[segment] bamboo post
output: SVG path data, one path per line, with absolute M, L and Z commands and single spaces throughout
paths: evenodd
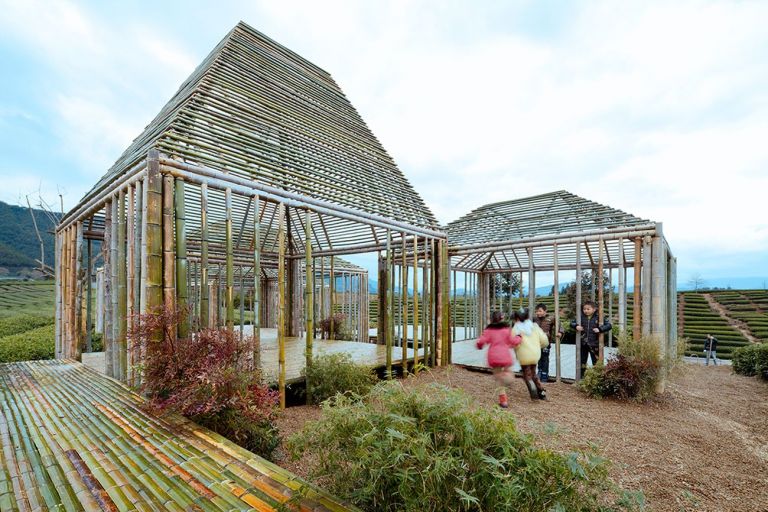
M 169 175 L 162 176 L 163 189 L 162 193 L 163 209 L 162 219 L 163 249 L 163 300 L 165 307 L 171 310 L 175 310 L 176 306 L 175 262 L 176 256 L 174 236 L 174 190 L 175 186 L 173 177 Z
M 112 342 L 113 338 L 112 333 L 112 306 L 111 301 L 113 281 L 112 280 L 112 268 L 113 264 L 111 247 L 113 235 L 112 222 L 112 201 L 110 200 L 105 203 L 105 222 L 104 239 L 102 244 L 103 262 L 103 269 L 104 295 L 102 301 L 104 309 L 104 313 L 102 333 L 103 347 L 105 354 L 105 371 L 108 376 L 114 377 L 113 362 L 111 358 Z
M 414 237 L 413 246 L 414 255 L 413 256 L 413 296 L 414 294 L 413 303 L 413 340 L 414 362 L 414 373 L 418 374 L 419 370 L 419 316 L 419 303 L 418 280 L 418 237 Z
M 430 343 L 430 364 L 433 368 L 438 365 L 437 352 L 439 327 L 438 318 L 439 314 L 437 306 L 439 299 L 438 293 L 439 287 L 437 279 L 438 273 L 438 259 L 435 239 L 430 239 L 430 274 L 429 279 L 430 283 L 429 302 Z
M 535 305 L 536 290 L 535 289 L 535 273 L 533 253 L 533 248 L 528 246 L 527 250 L 528 260 L 528 282 L 529 294 L 528 303 L 529 311 L 533 313 Z
M 117 267 L 118 277 L 117 298 L 118 302 L 117 317 L 117 324 L 118 328 L 116 340 L 117 342 L 117 363 L 116 368 L 118 368 L 117 378 L 126 383 L 127 373 L 127 341 L 126 337 L 127 327 L 127 286 L 126 231 L 126 194 L 124 189 L 119 192 L 118 207 L 117 256 Z
M 456 327 L 457 305 L 457 298 L 456 294 L 457 284 L 457 271 L 453 270 L 452 273 L 452 285 L 451 323 L 451 338 L 450 343 L 456 341 Z
M 119 201 L 118 196 L 113 196 L 111 203 L 113 224 L 112 227 L 113 231 L 110 244 L 111 258 L 112 263 L 111 268 L 111 279 L 112 281 L 110 303 L 111 311 L 110 321 L 111 339 L 111 343 L 107 352 L 106 357 L 111 360 L 112 373 L 111 377 L 120 380 L 119 351 L 120 338 L 119 333 L 120 316 L 119 318 L 118 300 L 119 290 L 118 279 L 120 263 L 118 257 L 118 251 L 120 227 L 119 208 L 118 210 Z
M 657 222 L 657 231 L 651 242 L 652 246 L 652 261 L 650 281 L 651 302 L 650 328 L 650 332 L 660 344 L 662 359 L 665 355 L 666 343 L 666 335 L 667 331 L 666 326 L 666 290 L 667 258 L 662 231 L 662 224 Z
M 327 319 L 326 311 L 325 290 L 326 289 L 325 282 L 325 258 L 324 256 L 320 258 L 320 305 L 319 309 L 320 311 L 321 322 Z M 325 338 L 324 337 L 324 333 L 321 333 L 321 337 Z
M 386 345 L 386 326 L 388 325 L 387 310 L 388 275 L 386 255 L 383 255 L 379 250 L 378 257 L 378 267 L 377 312 L 377 344 L 382 345 Z
M 286 328 L 286 285 L 285 280 L 286 254 L 285 207 L 284 203 L 279 203 L 278 208 L 278 320 L 278 358 L 279 374 L 278 383 L 280 406 L 281 410 L 285 408 L 285 398 L 286 371 L 285 360 Z
M 422 337 L 424 350 L 423 359 L 425 365 L 430 365 L 430 360 L 429 358 L 430 350 L 430 283 L 429 279 L 430 275 L 430 263 L 429 242 L 425 237 L 424 242 L 424 265 L 422 277 L 423 303 L 423 323 L 423 335 Z
M 90 238 L 87 243 L 86 270 L 87 274 L 86 289 L 86 352 L 92 352 L 92 330 L 93 326 L 92 317 L 92 279 L 93 275 L 92 256 L 92 241 Z
M 442 319 L 443 325 L 443 343 L 442 364 L 447 365 L 451 363 L 451 351 L 450 334 L 451 314 L 449 306 L 450 291 L 450 261 L 448 257 L 448 248 L 446 240 L 441 240 L 441 264 L 443 268 L 444 284 L 444 314 Z
M 311 367 L 313 352 L 314 324 L 314 300 L 313 293 L 314 289 L 313 276 L 314 270 L 312 256 L 312 212 L 307 208 L 305 215 L 305 273 L 306 277 L 305 290 L 305 312 L 306 318 L 305 341 L 305 362 L 307 370 Z M 311 402 L 310 385 L 308 380 L 306 384 L 307 396 L 307 401 Z
M 201 327 L 204 329 L 210 327 L 209 308 L 209 286 L 208 279 L 209 249 L 208 245 L 209 243 L 208 214 L 208 187 L 206 182 L 201 185 L 201 211 L 200 215 L 201 229 L 201 235 L 200 288 L 201 292 L 200 303 L 201 316 L 200 321 Z
M 624 241 L 621 237 L 618 241 L 619 258 L 618 279 L 618 316 L 619 332 L 623 334 L 626 330 L 626 277 L 624 247 Z
M 395 336 L 395 321 L 394 317 L 395 301 L 394 287 L 392 283 L 394 279 L 393 267 L 394 263 L 392 256 L 392 232 L 388 228 L 387 233 L 387 274 L 387 312 L 386 317 L 387 325 L 384 327 L 387 331 L 386 337 L 387 353 L 387 378 L 392 379 L 392 342 Z
M 186 316 L 178 326 L 178 336 L 185 339 L 189 333 L 190 313 L 188 309 L 188 302 L 189 292 L 187 287 L 188 279 L 188 263 L 187 258 L 185 200 L 185 185 L 183 179 L 177 178 L 175 181 L 175 196 L 176 260 L 176 301 L 179 309 L 187 312 Z
M 609 268 L 608 281 L 609 286 L 608 289 L 608 317 L 613 325 L 613 268 Z M 611 347 L 613 346 L 613 332 L 612 330 L 608 332 L 608 346 Z
M 227 329 L 232 330 L 234 326 L 234 284 L 232 228 L 232 190 L 228 187 L 225 191 L 225 200 L 226 216 L 225 225 L 226 255 L 226 323 Z
M 330 271 L 329 294 L 329 318 L 330 330 L 329 337 L 331 340 L 335 340 L 335 320 L 334 316 L 335 296 L 335 267 L 334 256 L 330 256 Z
M 75 326 L 75 342 L 73 345 L 73 351 L 71 357 L 77 360 L 81 360 L 81 356 L 84 340 L 84 329 L 82 328 L 83 306 L 83 280 L 85 272 L 83 268 L 83 222 L 76 222 L 75 259 L 75 272 L 74 276 L 76 280 L 75 287 Z
M 650 235 L 643 238 L 641 285 L 642 317 L 642 335 L 647 336 L 651 334 L 651 328 L 652 322 L 651 313 L 652 309 L 651 305 L 652 293 L 651 287 L 653 258 L 651 239 Z
M 401 269 L 401 305 L 402 311 L 401 320 L 402 324 L 401 347 L 401 366 L 403 375 L 407 374 L 407 355 L 408 321 L 408 268 L 406 259 L 407 247 L 405 240 L 407 235 L 402 232 Z
M 576 318 L 577 326 L 582 324 L 581 323 L 582 282 L 581 263 L 581 244 L 577 242 L 576 247 Z M 581 333 L 577 331 L 576 334 L 576 343 L 575 350 L 576 354 L 575 381 L 579 381 L 582 377 L 581 372 L 581 342 Z M 586 365 L 586 361 L 584 361 L 585 367 Z
M 556 381 L 561 383 L 561 348 L 560 323 L 559 289 L 559 250 L 558 245 L 556 242 L 553 246 L 554 281 L 553 285 L 554 293 L 554 315 L 555 327 L 556 349 Z
M 148 162 L 146 225 L 147 269 L 146 276 L 146 312 L 155 314 L 163 304 L 163 225 L 162 209 L 163 181 L 159 169 L 159 153 L 154 149 L 149 151 Z M 163 333 L 159 331 L 155 334 L 154 341 L 161 341 Z
M 62 259 L 62 253 L 61 232 L 57 230 L 54 235 L 55 251 L 54 271 L 55 273 L 55 337 L 55 357 L 58 359 L 62 358 L 63 345 L 62 340 L 62 288 L 62 273 L 61 269 Z
M 598 262 L 598 275 L 597 279 L 598 293 L 598 323 L 602 326 L 604 322 L 604 279 L 603 275 L 604 261 L 604 244 L 602 238 L 597 245 L 599 245 Z M 604 362 L 604 335 L 602 332 L 598 335 L 599 347 L 599 353 L 598 357 L 600 362 Z
M 126 306 L 126 323 L 128 333 L 132 329 L 133 323 L 135 292 L 135 255 L 134 251 L 135 245 L 135 191 L 133 187 L 129 186 L 127 194 L 126 235 L 126 291 L 127 295 Z M 126 381 L 129 385 L 133 385 L 133 374 L 132 369 L 135 363 L 132 359 L 132 351 L 130 350 L 126 338 Z
M 260 216 L 260 198 L 257 194 L 254 198 L 254 211 L 253 230 L 254 234 L 253 241 L 253 259 L 254 265 L 253 274 L 254 284 L 253 307 L 254 311 L 253 330 L 253 340 L 254 344 L 253 351 L 253 363 L 254 369 L 259 369 L 261 366 L 260 354 L 261 356 L 261 340 L 260 336 L 261 320 L 261 303 L 262 299 L 261 288 L 261 261 L 260 257 L 261 249 L 260 224 L 259 220 Z
M 436 253 L 434 263 L 434 274 L 435 314 L 435 350 L 433 356 L 435 362 L 435 366 L 443 366 L 443 343 L 445 334 L 443 318 L 445 315 L 445 304 L 446 298 L 445 289 L 445 277 L 443 274 L 444 268 L 442 258 L 442 241 L 438 240 L 435 245 Z
M 633 291 L 633 337 L 635 340 L 639 340 L 641 335 L 641 306 L 640 302 L 641 284 L 641 237 L 636 237 L 634 241 L 634 259 L 633 278 L 634 282 Z

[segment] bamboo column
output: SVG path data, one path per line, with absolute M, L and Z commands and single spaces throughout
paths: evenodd
M 446 333 L 444 328 L 445 304 L 446 298 L 445 289 L 445 281 L 443 260 L 442 241 L 438 240 L 435 245 L 436 253 L 434 262 L 434 275 L 435 315 L 435 350 L 434 352 L 435 366 L 442 366 L 444 354 L 443 343 Z
M 419 304 L 418 281 L 418 237 L 414 237 L 413 246 L 414 255 L 413 256 L 413 287 L 414 291 L 413 308 L 413 340 L 414 362 L 414 373 L 418 374 L 419 370 L 419 316 Z
M 444 314 L 442 319 L 443 325 L 443 342 L 442 365 L 447 365 L 451 363 L 450 322 L 451 324 L 449 297 L 450 299 L 450 261 L 448 257 L 448 249 L 446 240 L 441 240 L 441 263 L 443 272 L 444 286 L 444 301 L 443 305 L 444 309 Z
M 634 253 L 634 269 L 633 306 L 633 337 L 635 340 L 639 340 L 641 335 L 641 306 L 640 302 L 641 292 L 641 237 L 636 237 L 634 241 L 635 242 Z
M 90 238 L 87 243 L 86 270 L 87 274 L 86 289 L 86 352 L 92 352 L 92 330 L 93 326 L 92 315 L 92 280 L 93 276 L 92 253 L 92 241 Z
M 386 359 L 387 379 L 393 378 L 392 370 L 394 327 L 394 298 L 393 283 L 394 277 L 393 272 L 392 235 L 391 230 L 387 229 L 386 265 L 386 279 L 387 283 L 386 292 L 386 326 L 383 327 L 386 329 Z
M 135 245 L 135 191 L 133 186 L 129 186 L 127 194 L 126 235 L 126 289 L 127 296 L 126 303 L 126 321 L 127 331 L 130 332 L 133 328 L 135 293 L 135 255 L 134 251 Z M 126 381 L 129 385 L 133 385 L 133 367 L 136 363 L 132 359 L 133 352 L 129 349 L 127 339 L 126 342 Z
M 561 383 L 561 348 L 560 323 L 559 287 L 559 250 L 558 245 L 556 242 L 553 246 L 554 281 L 553 285 L 554 291 L 554 317 L 555 325 L 556 347 L 556 381 Z
M 577 325 L 581 325 L 581 313 L 582 291 L 581 255 L 581 244 L 577 242 L 576 247 L 576 313 Z M 576 336 L 575 355 L 576 359 L 575 376 L 575 381 L 579 381 L 581 378 L 581 333 L 577 331 Z
M 110 245 L 111 257 L 111 278 L 112 282 L 110 302 L 111 312 L 110 320 L 111 342 L 106 354 L 106 358 L 111 359 L 112 377 L 120 380 L 119 350 L 120 339 L 119 330 L 120 318 L 118 304 L 119 287 L 118 280 L 120 262 L 118 258 L 118 250 L 120 233 L 119 202 L 119 196 L 113 196 L 111 201 L 113 229 Z
M 433 368 L 439 364 L 438 358 L 438 340 L 440 329 L 438 304 L 440 304 L 439 291 L 439 284 L 438 280 L 439 272 L 438 266 L 439 262 L 439 258 L 436 249 L 437 245 L 435 239 L 430 239 L 430 275 L 429 279 L 430 283 L 430 301 L 429 305 L 430 323 L 430 364 Z
M 145 280 L 146 296 L 146 312 L 154 314 L 163 306 L 163 220 L 162 211 L 163 189 L 163 180 L 159 170 L 159 153 L 154 149 L 149 151 L 148 164 L 147 194 L 146 199 L 147 204 L 146 211 L 146 276 Z M 162 340 L 163 333 L 159 331 L 155 334 L 154 341 Z
M 321 255 L 320 260 L 320 306 L 319 308 L 320 312 L 321 322 L 327 319 L 326 311 L 325 288 L 325 257 Z M 321 337 L 324 338 L 324 333 L 321 333 Z
M 234 284 L 232 228 L 232 192 L 230 188 L 225 189 L 225 202 L 226 214 L 225 227 L 226 259 L 226 323 L 227 329 L 232 330 L 234 327 Z
M 619 332 L 623 334 L 626 330 L 626 279 L 624 247 L 624 241 L 621 237 L 618 241 L 619 258 L 618 279 L 618 316 Z
M 63 357 L 62 328 L 62 287 L 63 277 L 61 269 L 62 261 L 62 253 L 61 232 L 57 230 L 54 235 L 55 251 L 54 253 L 55 257 L 54 265 L 55 279 L 55 344 L 55 356 L 58 360 Z
M 285 307 L 286 305 L 286 285 L 285 280 L 286 254 L 285 207 L 284 203 L 279 203 L 278 208 L 278 320 L 278 360 L 279 372 L 278 383 L 280 408 L 285 409 L 285 396 L 286 372 L 285 359 L 286 315 Z
M 117 292 L 117 325 L 118 329 L 116 338 L 117 344 L 117 349 L 116 353 L 117 357 L 116 366 L 118 379 L 126 383 L 127 376 L 127 341 L 126 337 L 127 327 L 127 265 L 126 246 L 127 242 L 126 219 L 126 195 L 125 190 L 120 190 L 118 201 L 117 223 L 118 227 L 117 234 L 117 277 L 118 281 Z
M 424 350 L 423 359 L 425 365 L 429 365 L 430 329 L 430 312 L 429 265 L 430 258 L 428 241 L 425 237 L 424 242 L 424 265 L 422 275 L 423 304 L 422 308 L 423 314 L 422 320 L 423 332 L 422 337 Z
M 254 284 L 253 307 L 254 311 L 253 338 L 254 345 L 253 350 L 253 368 L 258 370 L 261 366 L 260 352 L 261 344 L 260 332 L 261 322 L 261 303 L 262 299 L 261 288 L 261 263 L 260 254 L 261 250 L 260 229 L 260 198 L 257 194 L 254 198 L 253 243 L 253 262 L 254 266 L 253 273 Z
M 184 181 L 179 178 L 175 178 L 175 201 L 176 255 L 176 297 L 177 307 L 181 310 L 186 312 L 183 320 L 178 324 L 178 336 L 185 339 L 189 334 L 190 317 L 191 313 L 188 308 L 188 302 L 189 292 L 187 287 L 188 279 L 188 263 L 187 259 L 186 228 Z
M 329 306 L 330 330 L 329 337 L 331 340 L 335 340 L 335 320 L 334 316 L 335 294 L 335 267 L 334 256 L 330 256 L 330 271 L 329 294 Z
M 84 275 L 83 262 L 83 223 L 77 221 L 75 231 L 75 271 L 74 276 L 76 281 L 75 286 L 75 299 L 74 303 L 75 307 L 75 337 L 71 357 L 77 360 L 81 360 L 81 354 L 84 340 L 82 327 L 83 305 L 83 279 Z
M 200 300 L 200 324 L 203 329 L 210 327 L 209 302 L 209 289 L 208 276 L 209 252 L 208 245 L 209 241 L 208 216 L 208 190 L 207 183 L 201 184 L 201 212 L 200 216 L 201 228 L 201 235 L 200 288 L 201 293 Z
M 314 329 L 314 300 L 313 293 L 314 289 L 313 276 L 314 269 L 312 263 L 312 246 L 311 242 L 312 236 L 312 212 L 307 208 L 305 215 L 305 274 L 306 278 L 305 289 L 305 312 L 306 318 L 305 341 L 305 363 L 308 371 L 312 365 Z M 310 382 L 306 381 L 307 401 L 311 402 L 310 387 Z
M 175 262 L 176 256 L 174 236 L 174 190 L 175 186 L 173 177 L 169 175 L 162 176 L 163 189 L 162 193 L 163 209 L 162 221 L 163 247 L 163 300 L 165 307 L 171 310 L 176 310 L 176 303 Z
M 456 340 L 456 327 L 457 305 L 457 298 L 456 294 L 457 284 L 457 273 L 454 269 L 452 272 L 452 293 L 451 316 L 451 343 Z
M 401 366 L 403 375 L 407 374 L 407 349 L 408 327 L 408 280 L 408 268 L 406 258 L 407 247 L 406 242 L 406 234 L 402 232 L 401 269 L 401 305 L 402 311 L 401 320 L 402 324 L 401 347 Z
M 386 345 L 387 308 L 387 290 L 388 288 L 387 277 L 386 256 L 379 250 L 377 261 L 378 265 L 377 272 L 378 279 L 377 300 L 377 344 L 382 345 Z
M 652 291 L 651 286 L 653 258 L 651 239 L 650 235 L 643 238 L 643 241 L 641 281 L 642 321 L 642 335 L 647 336 L 651 334 L 651 326 L 652 322 L 651 315 L 651 305 Z
M 533 250 L 532 246 L 527 248 L 528 262 L 528 282 L 529 294 L 528 303 L 529 311 L 533 313 L 535 305 L 535 298 L 536 294 L 535 287 L 535 272 L 533 254 Z
M 105 371 L 108 376 L 114 377 L 113 362 L 111 356 L 113 338 L 112 325 L 112 305 L 111 301 L 113 284 L 112 279 L 112 268 L 113 264 L 111 247 L 113 235 L 112 224 L 112 201 L 108 200 L 105 204 L 105 220 L 104 239 L 102 244 L 103 262 L 103 271 L 104 295 L 102 301 L 104 309 L 104 315 L 102 333 L 103 347 L 105 354 Z
M 598 260 L 598 275 L 597 279 L 598 293 L 598 323 L 602 326 L 604 322 L 604 280 L 603 273 L 604 261 L 603 263 L 604 255 L 604 244 L 601 238 L 598 243 L 599 247 Z M 599 351 L 598 358 L 600 362 L 604 362 L 604 333 L 601 332 L 598 336 L 599 346 Z
M 608 289 L 608 317 L 613 325 L 613 268 L 609 268 L 608 281 L 609 286 Z M 608 346 L 611 347 L 613 346 L 613 330 L 608 332 Z

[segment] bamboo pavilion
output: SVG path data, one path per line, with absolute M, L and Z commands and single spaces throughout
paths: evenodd
M 554 311 L 560 312 L 560 274 L 575 271 L 574 278 L 586 270 L 591 270 L 593 293 L 601 323 L 607 314 L 622 331 L 631 332 L 634 338 L 653 336 L 659 341 L 662 354 L 675 353 L 677 341 L 676 261 L 663 234 L 662 224 L 648 221 L 561 190 L 531 197 L 484 205 L 447 225 L 453 285 L 453 306 L 468 303 L 470 314 L 451 314 L 460 319 L 470 338 L 477 336 L 480 329 L 488 323 L 491 309 L 512 311 L 519 301 L 501 292 L 500 284 L 517 274 L 521 295 L 519 305 L 523 305 L 522 284 L 525 278 L 528 291 L 527 305 L 532 313 L 536 302 L 536 276 L 546 272 L 553 277 Z M 555 347 L 556 379 L 562 379 L 560 340 Z M 457 274 L 462 274 L 464 283 L 464 301 L 456 301 Z M 580 311 L 583 293 L 581 278 L 576 278 L 576 311 Z M 612 290 L 617 285 L 617 310 L 613 310 Z M 628 325 L 628 297 L 632 305 L 632 323 Z M 608 272 L 608 297 L 605 297 L 604 271 Z M 575 378 L 579 379 L 580 365 L 567 361 L 575 369 Z M 604 341 L 601 334 L 599 359 L 603 359 Z M 575 354 L 578 358 L 581 339 L 577 334 Z M 461 364 L 463 356 L 456 354 L 453 361 Z M 628 271 L 632 278 L 632 284 L 627 283 Z M 559 329 L 560 315 L 554 315 Z
M 320 301 L 325 313 L 339 311 L 339 286 L 352 296 L 349 311 L 358 311 L 357 337 L 367 339 L 367 274 L 339 263 L 338 255 L 376 252 L 385 263 L 386 280 L 378 287 L 388 298 L 383 310 L 392 323 L 394 308 L 411 308 L 411 317 L 432 323 L 425 336 L 402 346 L 402 367 L 424 355 L 429 363 L 446 362 L 448 277 L 446 236 L 423 201 L 327 72 L 241 22 L 219 43 L 103 177 L 61 221 L 56 230 L 56 357 L 78 359 L 88 345 L 93 315 L 91 308 L 94 293 L 104 309 L 103 327 L 107 374 L 128 383 L 137 383 L 136 365 L 142 360 L 142 347 L 129 347 L 125 338 L 135 314 L 153 312 L 162 306 L 189 308 L 189 321 L 178 327 L 178 336 L 219 323 L 233 328 L 247 316 L 259 343 L 265 306 L 275 313 L 278 382 L 283 400 L 286 377 L 285 342 L 305 334 L 301 357 L 311 361 Z M 399 267 L 401 277 L 413 267 L 413 287 L 423 302 L 398 299 L 389 284 Z M 97 260 L 103 269 L 103 286 L 93 287 L 91 279 Z M 382 334 L 389 369 L 394 355 L 392 338 Z M 415 282 L 418 267 L 424 280 Z

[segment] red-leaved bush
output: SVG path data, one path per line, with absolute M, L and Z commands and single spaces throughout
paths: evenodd
M 134 326 L 127 336 L 132 347 L 141 347 L 145 353 L 141 391 L 147 395 L 150 407 L 158 412 L 170 411 L 180 413 L 230 439 L 238 444 L 268 458 L 280 440 L 273 422 L 277 413 L 278 395 L 263 384 L 260 372 L 252 367 L 254 344 L 253 338 L 247 336 L 241 341 L 239 332 L 225 329 L 206 329 L 182 338 L 176 337 L 176 327 L 187 319 L 187 311 L 164 308 L 153 314 L 142 315 L 133 322 Z

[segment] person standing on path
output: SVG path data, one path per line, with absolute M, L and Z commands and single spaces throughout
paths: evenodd
M 540 327 L 547 337 L 549 341 L 549 345 L 541 350 L 541 357 L 538 364 L 539 379 L 544 382 L 548 381 L 550 362 L 549 358 L 551 346 L 555 339 L 561 337 L 563 333 L 562 325 L 557 333 L 555 333 L 555 319 L 547 313 L 547 306 L 541 303 L 536 306 L 533 322 Z
M 508 408 L 507 388 L 511 387 L 514 377 L 512 370 L 514 363 L 514 357 L 511 349 L 517 346 L 522 342 L 520 336 L 513 336 L 508 323 L 504 322 L 503 312 L 495 311 L 491 315 L 491 322 L 483 331 L 476 345 L 478 349 L 482 349 L 485 345 L 489 345 L 487 356 L 488 365 L 492 370 L 494 377 L 497 382 L 497 390 L 500 408 Z
M 714 365 L 717 365 L 716 352 L 717 345 L 718 341 L 717 338 L 708 333 L 704 343 L 704 350 L 706 357 L 706 361 L 705 365 L 709 365 L 709 360 L 711 356 Z

